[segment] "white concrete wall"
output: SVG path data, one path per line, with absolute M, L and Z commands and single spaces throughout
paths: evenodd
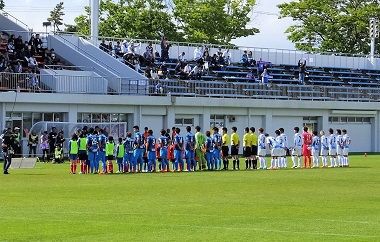
M 292 140 L 294 126 L 302 127 L 304 116 L 316 116 L 323 121 L 318 129 L 339 128 L 346 128 L 353 140 L 352 151 L 380 151 L 378 139 L 379 129 L 380 106 L 376 103 L 335 102 L 287 101 L 263 100 L 230 100 L 203 98 L 177 98 L 173 104 L 170 97 L 141 97 L 98 95 L 54 94 L 40 94 L 18 93 L 16 97 L 14 92 L 5 92 L 0 94 L 0 105 L 3 118 L 6 112 L 12 111 L 17 112 L 61 112 L 66 113 L 67 121 L 75 121 L 78 112 L 101 113 L 127 113 L 133 121 L 129 126 L 136 124 L 142 127 L 147 126 L 154 129 L 156 134 L 163 128 L 172 128 L 175 117 L 194 118 L 194 125 L 200 125 L 203 130 L 209 130 L 210 114 L 215 114 L 229 116 L 235 116 L 236 122 L 230 122 L 226 117 L 226 125 L 230 131 L 231 126 L 238 126 L 239 133 L 242 138 L 244 128 L 253 126 L 257 129 L 261 127 L 265 128 L 268 133 L 273 134 L 274 130 L 281 127 L 285 129 L 290 141 Z M 328 116 L 372 116 L 372 124 L 332 124 L 328 122 Z M 1 125 L 3 129 L 6 121 L 0 117 Z

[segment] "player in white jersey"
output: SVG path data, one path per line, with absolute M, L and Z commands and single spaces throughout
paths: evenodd
M 343 165 L 343 147 L 344 149 L 343 138 L 342 133 L 340 129 L 337 129 L 336 132 L 336 138 L 337 156 L 337 162 L 339 167 L 342 167 Z
M 279 150 L 278 152 L 277 163 L 274 165 L 278 168 L 283 168 L 282 163 L 283 157 L 284 159 L 286 155 L 285 150 L 285 141 L 283 137 L 282 135 L 281 137 L 281 132 L 278 130 L 275 131 L 276 136 L 276 140 Z
M 349 167 L 349 161 L 348 157 L 350 144 L 351 144 L 351 140 L 348 134 L 346 129 L 344 129 L 342 130 L 343 136 L 343 142 L 344 146 L 343 151 L 343 167 Z
M 282 138 L 284 142 L 284 144 L 283 157 L 281 157 L 280 162 L 280 167 L 285 168 L 287 168 L 287 163 L 286 159 L 288 148 L 288 138 L 286 134 L 285 135 L 284 130 L 285 129 L 281 128 L 279 130 L 281 134 L 280 135 Z
M 312 142 L 312 158 L 313 164 L 311 168 L 318 168 L 319 166 L 319 159 L 320 147 L 321 141 L 319 136 L 318 138 L 318 133 L 317 131 L 313 131 Z
M 280 147 L 277 142 L 276 139 L 276 138 L 269 136 L 267 138 L 267 142 L 268 146 L 271 151 L 271 165 L 269 169 L 276 169 L 277 167 L 278 161 L 278 157 L 282 156 L 281 155 L 281 151 Z M 276 132 L 276 137 L 280 135 L 278 130 L 275 131 L 278 131 L 278 135 Z
M 267 153 L 266 146 L 266 138 L 264 133 L 264 129 L 262 128 L 259 129 L 258 144 L 258 157 L 260 164 L 259 168 L 257 169 L 267 169 L 265 157 Z
M 321 154 L 322 167 L 326 167 L 328 166 L 327 164 L 328 148 L 328 137 L 326 136 L 324 131 L 320 131 L 321 138 L 321 151 L 320 156 Z
M 334 134 L 333 128 L 332 130 L 330 127 L 329 131 L 329 135 L 330 133 L 328 140 L 329 147 L 330 165 L 329 167 L 337 167 L 336 156 L 336 136 Z
M 299 127 L 295 127 L 294 130 L 294 134 L 295 132 L 294 138 L 292 150 L 292 158 L 293 164 L 292 168 L 301 168 L 301 164 L 302 148 L 303 143 L 301 134 L 299 132 Z

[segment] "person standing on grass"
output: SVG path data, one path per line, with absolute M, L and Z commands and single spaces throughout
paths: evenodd
M 42 152 L 42 158 L 41 156 L 42 162 L 43 162 L 47 161 L 48 163 L 49 157 L 49 144 L 48 135 L 47 131 L 44 131 L 40 138 L 40 148 Z
M 258 142 L 257 152 L 260 163 L 260 165 L 259 169 L 267 169 L 265 157 L 267 153 L 266 146 L 266 138 L 264 133 L 264 129 L 262 128 L 259 129 L 259 134 L 257 144 Z
M 303 141 L 302 151 L 304 160 L 304 168 L 310 168 L 311 166 L 311 151 L 312 137 L 310 133 L 308 131 L 308 127 L 305 126 L 303 130 L 304 131 L 302 135 Z
M 196 126 L 195 128 L 196 132 L 195 137 L 196 144 L 195 151 L 198 162 L 199 169 L 200 171 L 206 168 L 206 161 L 204 153 L 204 151 L 206 139 L 205 135 L 201 133 L 201 129 L 200 126 Z
M 338 166 L 341 167 L 343 166 L 343 156 L 344 142 L 342 132 L 340 129 L 337 129 L 336 132 L 336 138 L 337 156 Z
M 112 174 L 113 172 L 113 163 L 115 156 L 114 158 L 115 149 L 115 145 L 114 140 L 112 136 L 109 136 L 105 146 L 105 150 L 106 154 L 105 154 L 107 158 L 107 166 L 106 173 L 102 173 L 104 174 L 108 173 L 107 172 Z
M 9 127 L 8 129 L 4 131 L 0 138 L 2 141 L 1 143 L 4 161 L 3 166 L 3 174 L 9 174 L 9 172 L 8 171 L 12 161 L 12 158 L 13 154 L 14 154 L 12 145 L 14 144 L 14 138 L 11 127 L 10 129 Z
M 238 134 L 237 133 L 237 129 L 236 127 L 232 127 L 231 142 L 231 153 L 233 161 L 233 169 L 236 170 L 240 170 L 239 152 L 240 140 L 240 138 Z
M 183 171 L 183 161 L 182 154 L 184 146 L 184 142 L 183 138 L 180 134 L 180 128 L 176 128 L 175 130 L 176 132 L 176 136 L 175 134 L 173 145 L 174 143 L 174 148 L 175 166 L 175 171 Z
M 187 167 L 187 171 L 194 171 L 196 170 L 195 153 L 194 151 L 195 147 L 195 137 L 193 133 L 191 132 L 191 128 L 192 127 L 188 126 L 186 128 L 187 133 L 185 137 L 185 155 Z
M 299 132 L 299 127 L 295 127 L 294 130 L 294 136 L 292 152 L 292 158 L 293 164 L 292 168 L 301 168 L 301 162 L 302 148 L 303 142 L 301 134 Z
M 139 126 L 134 126 L 133 129 L 135 134 L 134 135 L 134 152 L 133 154 L 134 164 L 136 164 L 138 168 L 138 172 L 142 172 L 143 166 L 143 162 L 144 144 L 144 139 L 142 135 L 140 134 L 139 130 Z
M 103 129 L 100 129 L 99 127 L 98 132 L 99 132 L 98 137 L 98 143 L 99 147 L 97 160 L 98 162 L 101 161 L 102 163 L 102 172 L 103 174 L 107 173 L 107 169 L 106 154 L 106 147 L 107 138 L 105 134 L 104 133 Z
M 329 146 L 330 165 L 329 167 L 337 167 L 336 154 L 337 156 L 336 147 L 336 137 L 332 128 L 329 129 L 329 134 L 330 134 L 328 138 Z
M 321 143 L 321 151 L 320 156 L 321 154 L 322 167 L 324 168 L 328 166 L 327 163 L 327 158 L 329 149 L 328 148 L 328 137 L 326 136 L 324 131 L 320 131 L 321 139 L 320 137 Z
M 99 142 L 98 138 L 98 134 L 96 130 L 92 128 L 91 127 L 89 131 L 89 135 L 87 138 L 88 155 L 88 159 L 90 162 L 90 173 L 95 174 L 99 173 L 99 165 L 98 154 L 99 146 L 98 142 Z
M 166 132 L 165 129 L 162 129 L 161 132 L 161 136 L 158 140 L 159 145 L 160 149 L 161 165 L 161 172 L 164 172 L 169 171 L 168 155 L 169 137 L 166 136 Z
M 85 134 L 86 133 L 82 131 L 79 136 L 78 143 L 79 150 L 78 152 L 78 156 L 80 163 L 81 168 L 80 170 L 80 174 L 86 174 L 87 172 L 88 166 L 87 168 L 88 161 L 87 163 L 88 158 L 87 151 L 87 138 Z
M 147 167 L 148 172 L 155 172 L 156 170 L 156 139 L 153 135 L 153 130 L 149 129 L 148 132 L 148 136 L 146 139 L 146 151 L 148 162 L 148 169 Z
M 137 168 L 137 164 L 135 162 L 133 152 L 134 154 L 134 141 L 132 137 L 132 133 L 131 132 L 127 132 L 127 137 L 123 145 L 124 145 L 124 150 L 125 154 L 124 159 L 124 172 L 130 171 L 131 172 L 136 172 Z
M 312 142 L 312 155 L 313 163 L 312 168 L 318 168 L 319 166 L 319 157 L 321 142 L 319 135 L 318 137 L 318 133 L 315 129 L 315 131 L 313 131 Z
M 118 166 L 118 173 L 122 173 L 126 170 L 125 167 L 123 159 L 125 155 L 125 151 L 122 137 L 118 138 L 118 144 L 116 150 L 116 158 Z
M 245 133 L 243 137 L 243 152 L 245 159 L 245 164 L 246 164 L 245 168 L 246 170 L 250 168 L 252 162 L 251 161 L 251 146 L 252 146 L 251 142 L 251 138 L 250 131 L 248 127 L 245 128 Z
M 78 138 L 77 134 L 73 134 L 71 140 L 69 141 L 69 145 L 68 150 L 70 162 L 70 173 L 72 174 L 76 174 L 77 167 L 77 163 L 79 150 L 78 142 Z
M 351 144 L 351 140 L 348 134 L 346 129 L 344 129 L 342 130 L 343 136 L 343 167 L 349 167 L 349 161 L 348 157 L 350 144 Z
M 253 127 L 250 128 L 251 142 L 251 153 L 252 169 L 257 169 L 257 164 L 258 146 L 258 137 L 255 132 L 255 128 Z
M 223 170 L 228 170 L 228 166 L 229 162 L 228 158 L 229 154 L 229 150 L 230 138 L 228 134 L 228 131 L 226 127 L 223 127 L 222 130 L 223 133 L 222 138 L 222 147 L 223 165 Z
M 280 128 L 279 130 L 281 134 L 279 135 L 281 136 L 284 143 L 283 142 L 284 148 L 283 152 L 282 156 L 283 155 L 280 160 L 280 166 L 284 168 L 287 168 L 287 164 L 286 157 L 288 153 L 288 138 L 284 131 L 284 128 Z
M 210 131 L 206 131 L 206 155 L 205 153 L 207 163 L 207 167 L 209 171 L 212 170 L 214 170 L 214 166 L 213 153 L 214 149 L 212 140 Z
M 219 133 L 219 129 L 216 127 L 214 127 L 213 130 L 214 131 L 212 139 L 214 148 L 213 157 L 215 164 L 215 168 L 216 170 L 220 170 L 221 168 L 221 153 L 222 141 L 222 137 Z

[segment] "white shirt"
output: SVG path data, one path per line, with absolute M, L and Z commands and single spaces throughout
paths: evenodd
M 285 142 L 283 138 L 284 137 L 280 135 L 276 137 L 276 140 L 278 147 L 275 148 L 285 148 Z
M 303 143 L 301 135 L 298 133 L 297 132 L 294 136 L 294 147 L 298 147 L 301 148 Z
M 329 146 L 328 137 L 327 138 L 324 134 L 322 137 L 321 135 L 321 149 L 324 150 L 328 150 Z
M 281 136 L 284 142 L 284 148 L 287 148 L 288 146 L 288 138 L 286 134 L 284 133 L 283 133 L 279 136 Z
M 329 149 L 332 150 L 332 149 L 335 150 L 336 148 L 336 136 L 333 134 L 332 133 L 329 137 Z
M 189 74 L 191 72 L 191 68 L 190 65 L 187 64 L 184 68 L 184 72 Z
M 267 143 L 270 149 L 277 148 L 278 148 L 278 144 L 275 138 L 270 136 L 268 137 L 267 138 Z
M 346 135 L 343 135 L 343 138 L 344 148 L 349 148 L 350 144 L 351 144 L 351 140 L 348 134 L 344 134 Z
M 337 135 L 336 138 L 336 146 L 341 149 L 345 148 L 344 147 L 343 135 L 342 137 L 342 135 Z
M 258 148 L 261 149 L 266 149 L 266 139 L 264 134 L 259 134 L 258 139 Z
M 200 49 L 198 48 L 197 47 L 194 51 L 194 60 L 197 60 L 201 58 L 202 57 L 202 53 Z

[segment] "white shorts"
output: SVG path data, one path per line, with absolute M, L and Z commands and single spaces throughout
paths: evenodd
M 264 157 L 268 154 L 267 153 L 266 149 L 260 149 L 259 147 L 258 152 L 258 156 L 263 157 Z
M 329 155 L 332 156 L 336 156 L 337 154 L 337 153 L 336 149 L 330 149 L 329 151 Z
M 271 156 L 274 157 L 281 157 L 283 153 L 283 149 L 281 148 L 273 148 L 271 152 Z
M 328 149 L 322 149 L 320 155 L 323 156 L 328 156 Z
M 338 147 L 337 150 L 337 155 L 340 155 L 338 156 L 343 155 L 343 149 Z
M 302 156 L 302 151 L 301 147 L 294 147 L 292 150 L 292 156 Z
M 287 154 L 285 153 L 287 153 L 285 148 L 282 148 L 282 156 L 285 157 L 286 157 Z
M 317 150 L 312 149 L 312 156 L 314 156 L 318 157 L 320 152 L 321 151 Z
M 349 148 L 344 148 L 343 151 L 343 156 L 348 156 L 349 152 Z

